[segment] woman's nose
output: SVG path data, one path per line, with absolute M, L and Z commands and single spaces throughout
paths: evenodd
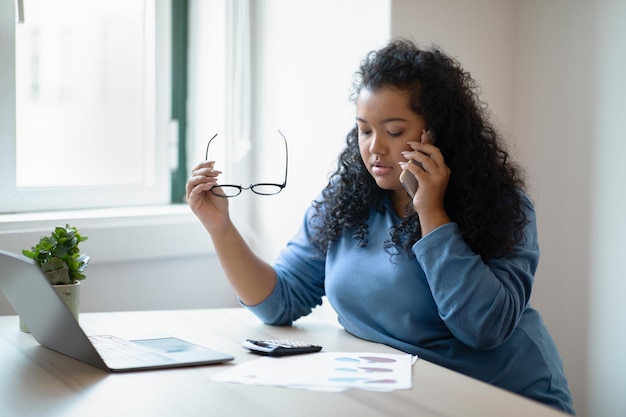
M 375 134 L 373 134 L 372 137 L 369 149 L 370 153 L 375 154 L 384 154 L 386 148 L 384 142 L 382 138 Z

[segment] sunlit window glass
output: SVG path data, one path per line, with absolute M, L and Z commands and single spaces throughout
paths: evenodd
M 154 31 L 153 2 L 141 0 L 28 0 L 25 4 L 25 23 L 16 27 L 17 126 L 16 157 L 16 185 L 21 188 L 38 187 L 108 186 L 143 184 L 153 182 L 154 148 L 154 99 L 154 54 L 153 37 L 146 35 Z

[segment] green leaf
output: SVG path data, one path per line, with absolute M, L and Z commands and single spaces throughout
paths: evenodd
M 72 281 L 80 281 L 85 279 L 86 277 L 83 273 L 76 270 L 71 270 L 69 275 L 70 275 L 71 282 Z
M 67 267 L 68 266 L 65 261 L 57 257 L 51 257 L 51 258 L 41 265 L 41 269 L 45 272 L 47 272 L 59 270 Z
M 90 259 L 88 255 L 80 253 L 78 245 L 82 241 L 87 240 L 87 236 L 81 236 L 77 229 L 66 224 L 65 227 L 57 226 L 50 235 L 41 237 L 38 243 L 29 250 L 26 249 L 22 250 L 23 255 L 35 260 L 45 273 L 51 275 L 49 278 L 52 284 L 70 283 L 74 280 L 80 280 L 85 279 L 84 271 Z M 64 270 L 66 274 L 58 273 L 55 272 Z
M 71 274 L 67 267 L 62 269 L 60 269 L 46 272 L 46 275 L 50 281 L 52 285 L 67 284 L 71 283 Z

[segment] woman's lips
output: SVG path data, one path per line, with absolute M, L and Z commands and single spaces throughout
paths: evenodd
M 375 175 L 379 176 L 383 176 L 389 174 L 393 169 L 392 167 L 384 164 L 382 164 L 376 163 L 372 165 L 372 173 Z

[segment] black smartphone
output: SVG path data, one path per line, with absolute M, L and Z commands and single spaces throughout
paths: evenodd
M 252 352 L 257 354 L 277 357 L 282 356 L 319 352 L 322 348 L 322 346 L 292 339 L 283 339 L 257 340 L 247 339 L 242 342 L 242 346 Z
M 413 198 L 417 190 L 418 186 L 418 182 L 415 176 L 411 172 L 407 170 L 403 170 L 400 176 L 400 182 L 411 198 Z M 435 137 L 434 133 L 431 129 L 426 132 L 429 138 L 430 143 L 434 144 Z M 422 165 L 414 161 L 413 163 L 416 163 L 421 166 Z

